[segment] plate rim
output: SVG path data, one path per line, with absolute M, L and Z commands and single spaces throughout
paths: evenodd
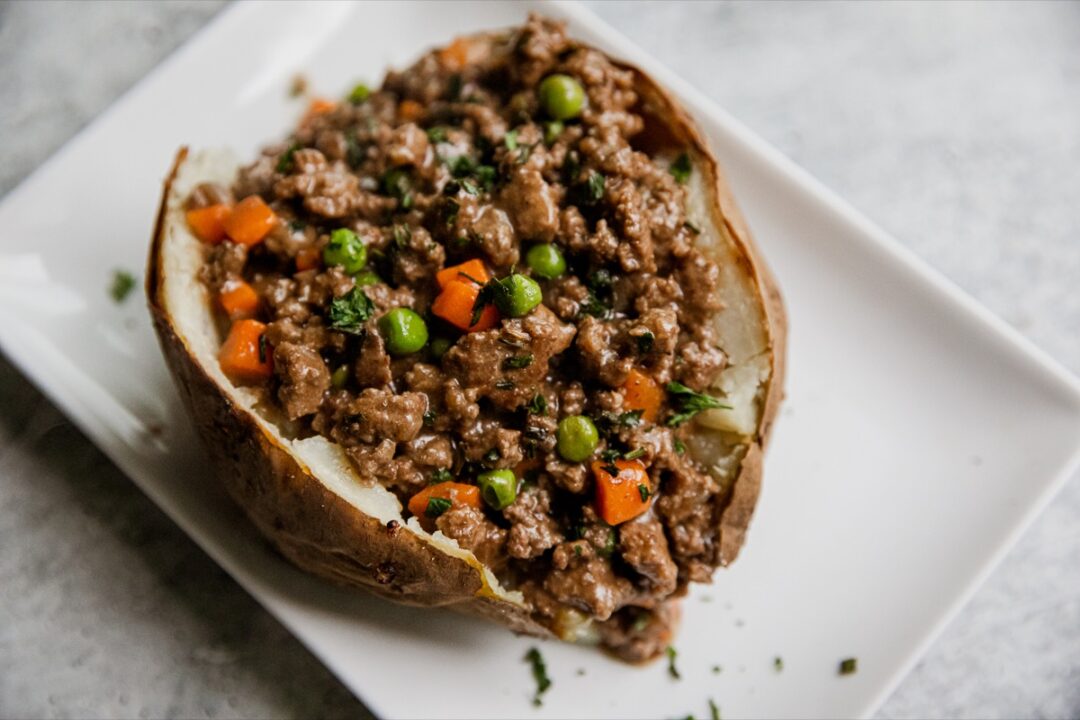
M 995 350 L 1008 353 L 1020 364 L 1034 369 L 1072 402 L 1068 411 L 1080 419 L 1080 378 L 906 246 L 687 81 L 583 5 L 571 0 L 552 0 L 546 4 L 566 18 L 605 38 L 620 54 L 649 71 L 683 100 L 708 114 L 747 151 L 792 184 L 823 211 L 827 211 L 852 228 L 860 243 L 867 243 L 918 282 L 920 288 L 963 313 L 962 323 L 978 328 L 997 341 Z M 279 613 L 253 587 L 259 582 L 252 574 L 228 558 L 226 552 L 203 536 L 180 510 L 144 479 L 138 459 L 125 457 L 114 449 L 123 443 L 112 426 L 98 421 L 97 402 L 108 408 L 106 415 L 132 415 L 91 377 L 76 369 L 52 372 L 67 359 L 49 343 L 43 343 L 54 353 L 36 356 L 22 348 L 43 342 L 17 323 L 0 323 L 0 349 L 12 364 L 54 404 L 178 526 L 264 608 L 284 626 L 377 716 L 393 716 L 390 708 L 354 687 L 330 652 L 305 636 L 303 629 Z M 1022 512 L 977 566 L 972 580 L 943 607 L 936 620 L 923 630 L 919 641 L 865 704 L 861 716 L 869 716 L 883 704 L 946 628 L 964 608 L 1030 526 L 1080 468 L 1080 436 L 1041 492 L 1024 496 Z M 244 1 L 223 8 L 60 146 L 60 147 L 0 199 L 0 212 L 19 201 L 49 169 L 64 162 L 101 126 L 109 124 L 117 113 L 133 102 L 164 73 L 185 63 L 213 35 L 262 7 L 260 3 Z M 58 379 L 64 375 L 85 381 L 80 389 Z M 9 313 L 1 306 L 0 317 Z M 88 402 L 87 394 L 98 396 Z

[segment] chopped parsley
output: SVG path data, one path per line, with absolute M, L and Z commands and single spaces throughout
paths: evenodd
M 851 657 L 853 658 L 847 658 L 841 661 L 838 668 L 838 674 L 842 676 L 853 674 L 857 671 L 857 658 Z
M 432 497 L 428 501 L 425 511 L 425 515 L 430 518 L 437 518 L 451 508 L 452 501 L 446 498 Z
M 672 427 L 677 427 L 702 411 L 715 408 L 732 409 L 732 406 L 723 403 L 718 399 L 709 395 L 697 392 L 679 382 L 669 382 L 666 386 L 667 392 L 673 396 L 673 400 L 679 411 L 668 419 L 667 424 Z
M 584 191 L 587 205 L 593 205 L 599 202 L 603 198 L 605 187 L 605 176 L 598 172 L 593 172 L 586 181 Z
M 606 318 L 610 315 L 611 309 L 608 305 L 596 296 L 596 294 L 590 291 L 586 300 L 581 304 L 580 309 L 581 313 L 602 319 Z
M 517 134 L 517 130 L 515 129 L 507 132 L 504 137 L 504 143 L 507 149 L 511 151 L 518 149 Z
M 650 491 L 647 485 L 643 484 L 638 484 L 637 488 L 642 502 L 647 502 L 650 496 Z
M 721 720 L 721 716 L 719 707 L 712 698 L 709 698 L 708 701 L 710 712 L 710 720 Z
M 686 450 L 686 446 L 684 442 L 676 437 L 673 442 L 673 447 L 676 453 L 680 455 L 684 454 Z
M 351 334 L 360 334 L 362 325 L 373 315 L 375 308 L 374 304 L 361 289 L 355 287 L 345 295 L 332 300 L 329 309 L 329 319 L 331 328 Z
M 502 366 L 504 370 L 511 369 L 522 369 L 527 367 L 532 364 L 534 357 L 530 352 L 526 354 L 509 357 L 503 361 Z
M 667 669 L 668 673 L 673 679 L 680 680 L 681 676 L 676 666 L 677 652 L 673 646 L 666 646 L 665 653 L 668 661 L 668 665 Z
M 722 666 L 720 665 L 714 665 L 711 669 L 713 674 L 721 674 L 722 670 Z
M 398 199 L 400 210 L 408 210 L 412 207 L 413 201 L 411 182 L 407 171 L 401 168 L 393 168 L 383 175 L 381 183 L 385 195 Z
M 295 152 L 303 147 L 299 142 L 294 141 L 279 158 L 275 168 L 278 173 L 286 173 L 292 171 L 294 164 L 294 156 Z
M 688 152 L 682 152 L 675 160 L 670 167 L 670 172 L 677 182 L 684 185 L 689 179 L 692 171 L 692 166 Z
M 654 346 L 655 340 L 655 336 L 651 331 L 647 331 L 635 337 L 639 353 L 643 354 L 647 354 L 651 352 Z
M 638 447 L 634 450 L 627 452 L 623 454 L 623 459 L 628 460 L 634 460 L 643 457 L 646 453 L 646 449 Z
M 265 333 L 259 334 L 258 345 L 258 356 L 259 362 L 265 364 L 267 361 L 267 356 L 268 342 Z
M 782 672 L 784 668 L 784 663 L 782 658 L 778 656 L 774 658 L 773 664 L 775 672 Z
M 435 484 L 449 481 L 453 479 L 453 475 L 448 468 L 439 468 L 432 472 L 431 479 L 432 484 Z
M 548 404 L 545 396 L 541 394 L 536 394 L 530 401 L 526 408 L 530 414 L 541 415 L 546 415 Z
M 551 687 L 552 683 L 547 674 L 546 665 L 542 656 L 537 648 L 534 647 L 529 649 L 524 659 L 531 664 L 532 674 L 537 686 L 533 699 L 533 705 L 538 707 L 542 705 L 542 701 L 541 696 Z
M 474 178 L 484 190 L 490 190 L 494 183 L 496 176 L 496 170 L 493 166 L 479 164 L 467 155 L 461 155 L 446 162 L 453 177 L 460 180 L 466 178 Z M 479 194 L 477 192 L 466 190 L 472 194 Z
M 608 462 L 600 466 L 600 469 L 609 474 L 612 478 L 616 478 L 619 476 L 620 472 L 619 468 L 612 461 L 608 461 Z
M 123 270 L 114 270 L 112 283 L 109 290 L 109 294 L 116 303 L 121 303 L 128 297 L 135 287 L 136 282 L 134 277 L 130 272 Z
M 437 143 L 442 142 L 446 142 L 448 138 L 445 127 L 436 126 L 427 130 L 427 136 L 430 142 Z

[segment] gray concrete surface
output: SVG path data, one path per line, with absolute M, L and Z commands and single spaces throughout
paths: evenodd
M 1080 368 L 1080 3 L 981 4 L 708 4 L 594 3 L 595 11 L 699 87 L 1075 372 Z M 366 717 L 366 712 L 308 652 L 207 558 L 0 356 L 0 717 Z M 881 717 L 1080 717 L 1080 483 L 1073 481 L 1043 515 L 885 705 Z M 4 194 L 220 9 L 218 2 L 47 3 L 0 3 L 0 195 Z

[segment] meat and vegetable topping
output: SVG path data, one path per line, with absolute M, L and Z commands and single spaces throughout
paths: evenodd
M 652 656 L 662 645 L 672 613 L 664 603 L 693 580 L 707 579 L 718 562 L 714 498 L 723 490 L 683 443 L 696 412 L 725 405 L 708 391 L 727 359 L 709 319 L 719 310 L 717 266 L 694 247 L 698 228 L 686 215 L 690 156 L 652 136 L 627 71 L 567 38 L 561 25 L 535 17 L 515 32 L 460 40 L 387 77 L 379 90 L 358 86 L 341 102 L 315 102 L 292 135 L 243 170 L 232 188 L 202 184 L 188 198 L 187 223 L 208 249 L 202 279 L 217 300 L 224 339 L 218 359 L 229 378 L 262 391 L 267 409 L 294 436 L 321 434 L 342 446 L 362 478 L 389 488 L 426 529 L 440 531 L 472 551 L 506 583 L 523 591 L 536 616 L 552 625 L 570 610 L 599 622 L 601 635 L 629 658 Z

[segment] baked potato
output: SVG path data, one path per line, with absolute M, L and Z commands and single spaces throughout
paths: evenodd
M 461 38 L 387 78 L 381 90 L 359 87 L 343 102 L 314 104 L 291 137 L 244 167 L 228 152 L 179 150 L 166 182 L 149 255 L 146 291 L 163 354 L 222 483 L 255 525 L 285 557 L 306 571 L 409 605 L 445 607 L 489 618 L 522 633 L 599 644 L 628 661 L 651 659 L 668 644 L 677 618 L 676 598 L 738 556 L 760 491 L 763 453 L 782 393 L 785 321 L 781 299 L 704 139 L 680 105 L 643 72 L 568 38 L 559 23 L 532 16 L 524 27 Z

